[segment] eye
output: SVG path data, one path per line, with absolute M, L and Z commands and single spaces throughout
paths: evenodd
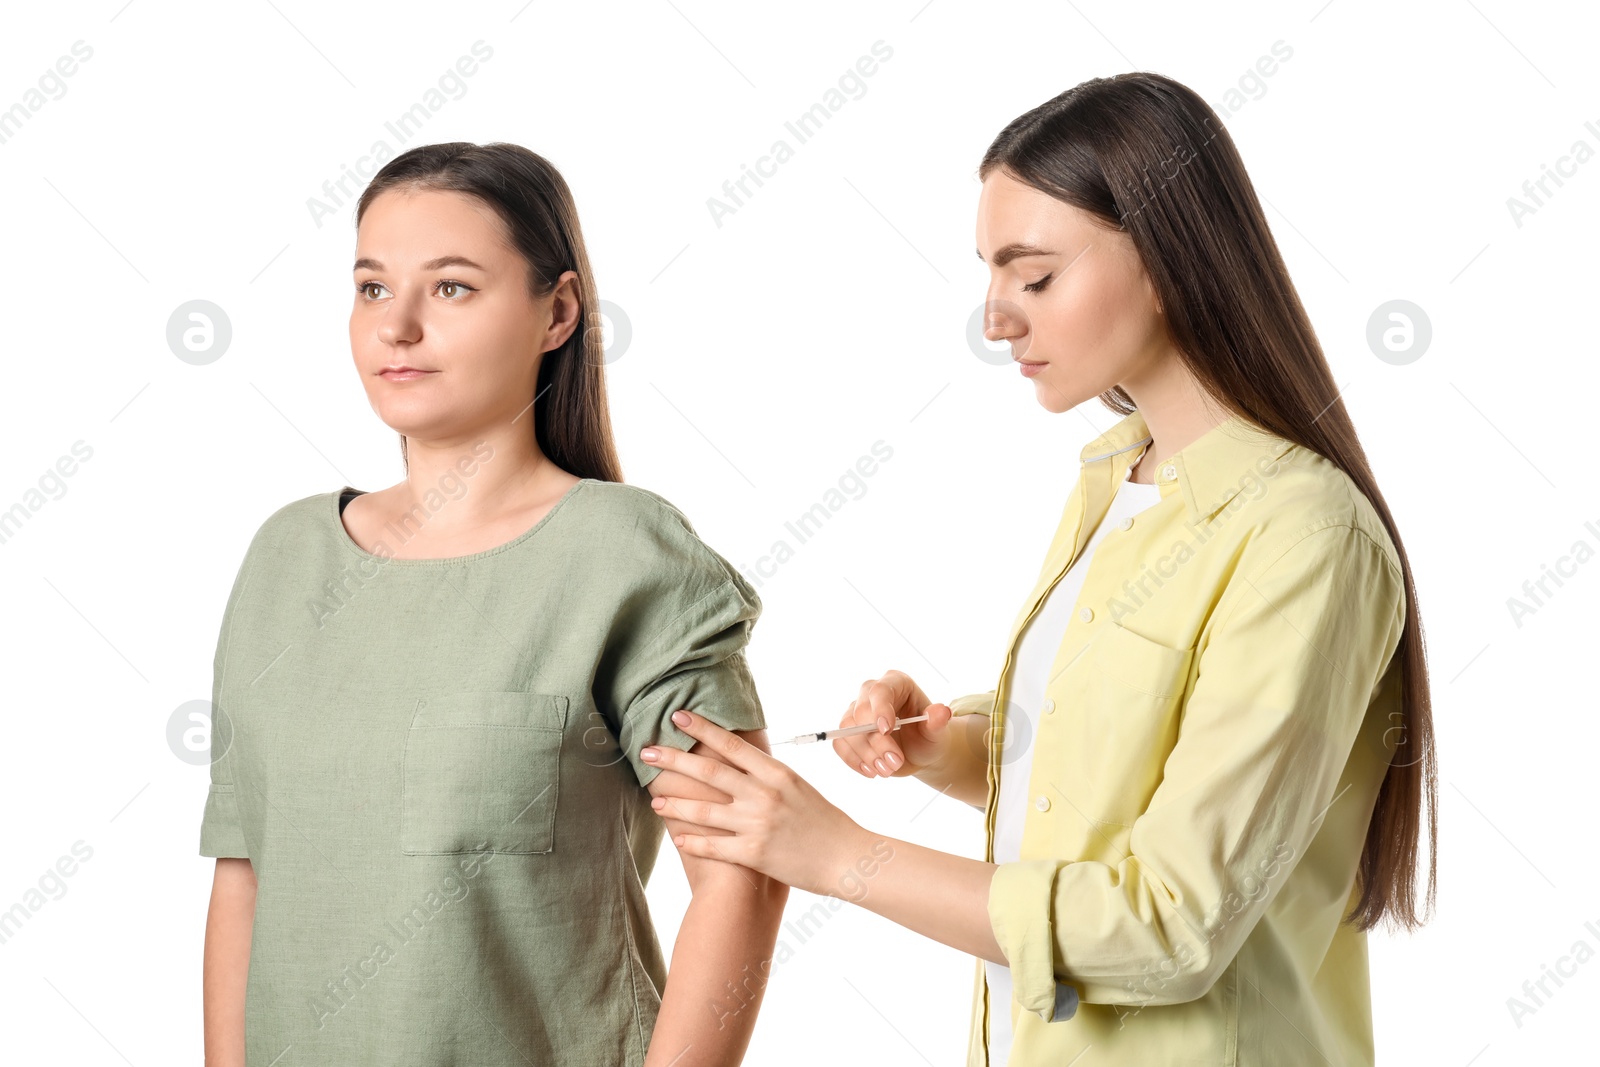
M 452 302 L 462 298 L 465 293 L 476 291 L 473 287 L 452 279 L 439 279 L 432 288 L 432 292 L 439 293 L 447 287 L 453 292 L 445 298 Z M 357 282 L 356 288 L 357 294 L 369 300 L 378 299 L 367 295 L 367 290 L 375 287 L 379 289 L 384 288 L 381 282 L 374 281 Z
M 1053 275 L 1048 275 L 1033 283 L 1026 284 L 1021 288 L 1026 292 L 1038 292 L 1043 290 L 1053 278 Z

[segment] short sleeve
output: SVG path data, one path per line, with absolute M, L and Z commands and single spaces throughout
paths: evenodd
M 688 709 L 731 731 L 764 729 L 767 724 L 744 652 L 762 605 L 752 587 L 738 573 L 718 568 L 719 582 L 709 591 L 699 595 L 667 622 L 629 665 L 628 674 L 642 681 L 624 702 L 620 717 L 619 743 L 641 785 L 648 785 L 661 768 L 643 761 L 638 753 L 651 744 L 689 750 L 696 740 L 673 724 L 669 716 L 678 709 Z
M 226 739 L 219 740 L 219 735 L 228 731 L 217 724 L 227 721 L 214 713 L 212 731 L 212 745 L 211 782 L 202 817 L 199 854 L 203 856 L 249 858 L 235 795 L 235 786 L 231 772 L 231 752 L 224 751 L 220 759 L 215 755 L 227 743 Z
M 201 820 L 199 854 L 203 856 L 249 858 L 235 790 L 233 732 L 222 702 L 228 646 L 236 606 L 249 583 L 256 546 L 261 541 L 261 531 L 257 532 L 240 567 L 225 605 L 216 650 L 213 658 L 210 743 L 210 784 Z

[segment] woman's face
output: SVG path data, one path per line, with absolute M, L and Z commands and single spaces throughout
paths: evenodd
M 985 337 L 992 342 L 1008 341 L 1024 375 L 1033 381 L 1038 402 L 1049 411 L 1060 414 L 1120 384 L 1137 397 L 1139 384 L 1171 350 L 1152 287 L 1128 235 L 1102 226 L 1092 215 L 1026 185 L 997 168 L 983 183 L 977 217 L 977 252 L 992 272 L 986 296 Z
M 373 200 L 359 225 L 354 276 L 356 291 L 350 322 L 351 353 L 372 407 L 385 424 L 411 438 L 444 442 L 474 440 L 488 426 L 508 424 L 532 403 L 541 353 L 562 345 L 577 324 L 576 273 L 568 270 L 552 294 L 537 299 L 529 296 L 527 263 L 509 243 L 495 212 L 476 198 L 450 191 L 390 189 Z M 385 373 L 387 367 L 413 367 L 420 375 Z

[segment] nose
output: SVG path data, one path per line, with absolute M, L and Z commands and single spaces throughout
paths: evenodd
M 392 346 L 399 343 L 415 343 L 420 337 L 421 329 L 419 316 L 409 302 L 397 297 L 391 303 L 385 310 L 377 328 L 378 338 L 386 345 Z
M 1025 335 L 1027 330 L 1027 319 L 1021 308 L 1014 303 L 1001 297 L 991 297 L 986 301 L 984 338 L 993 344 L 1008 341 L 1014 344 L 1016 340 Z

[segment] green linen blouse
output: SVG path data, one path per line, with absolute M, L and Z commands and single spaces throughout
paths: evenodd
M 251 859 L 258 886 L 246 995 L 245 1040 L 250 1065 L 337 1064 L 609 1067 L 642 1065 L 667 975 L 644 895 L 665 829 L 645 787 L 660 769 L 638 758 L 645 745 L 693 746 L 669 715 L 687 707 L 734 731 L 765 728 L 764 714 L 743 651 L 762 606 L 755 590 L 663 497 L 635 486 L 587 478 L 577 482 L 537 524 L 508 543 L 475 554 L 441 559 L 400 559 L 363 550 L 342 526 L 339 490 L 295 500 L 270 516 L 253 537 L 226 604 L 214 665 L 211 783 L 201 823 L 200 855 Z

